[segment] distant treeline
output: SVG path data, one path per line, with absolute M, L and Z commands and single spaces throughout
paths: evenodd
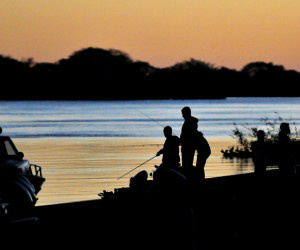
M 62 59 L 54 63 L 36 63 L 33 59 L 17 60 L 7 56 L 0 55 L 0 79 L 1 83 L 0 100 L 42 100 L 46 99 L 55 100 L 115 100 L 158 99 L 186 99 L 223 98 L 233 96 L 300 96 L 296 87 L 300 82 L 300 73 L 294 70 L 287 70 L 281 65 L 276 65 L 272 63 L 258 62 L 249 63 L 239 71 L 223 67 L 217 67 L 205 62 L 193 59 L 181 62 L 167 68 L 157 68 L 144 61 L 134 61 L 124 52 L 112 49 L 108 50 L 90 47 L 75 52 L 66 59 Z

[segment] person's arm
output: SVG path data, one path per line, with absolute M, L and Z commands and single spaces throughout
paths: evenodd
M 158 151 L 156 155 L 157 156 L 158 156 L 164 153 L 164 149 L 162 149 Z

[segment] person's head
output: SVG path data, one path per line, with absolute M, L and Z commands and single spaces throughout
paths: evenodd
M 163 131 L 166 138 L 170 138 L 168 137 L 172 136 L 172 128 L 170 126 L 166 126 L 166 128 L 165 126 Z
M 185 107 L 180 111 L 182 112 L 182 116 L 184 119 L 190 117 L 191 117 L 191 111 L 190 107 Z
M 260 141 L 264 141 L 265 137 L 265 132 L 262 130 L 258 130 L 256 134 L 257 135 L 257 139 Z
M 281 123 L 280 127 L 280 131 L 285 134 L 290 134 L 290 130 L 289 123 L 282 122 L 284 123 Z

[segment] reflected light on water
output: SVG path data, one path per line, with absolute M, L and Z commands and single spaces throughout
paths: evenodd
M 46 179 L 46 181 L 38 196 L 39 198 L 37 205 L 60 203 L 93 199 L 99 199 L 98 193 L 104 190 L 113 192 L 114 188 L 128 187 L 130 178 L 140 171 L 145 169 L 149 174 L 155 169 L 153 165 L 158 165 L 161 161 L 161 157 L 156 158 L 127 175 L 118 181 L 117 178 L 154 156 L 164 143 L 164 139 L 159 139 L 137 138 L 132 139 L 126 138 L 87 138 L 83 139 L 71 138 L 53 138 L 49 139 L 15 139 L 16 147 L 25 154 L 24 158 L 30 160 L 31 163 L 37 164 L 43 166 L 43 174 Z M 253 165 L 252 160 L 244 161 L 234 159 L 230 160 L 222 158 L 221 149 L 225 149 L 235 143 L 232 139 L 208 139 L 212 149 L 212 153 L 206 164 L 206 178 L 244 173 L 253 172 Z

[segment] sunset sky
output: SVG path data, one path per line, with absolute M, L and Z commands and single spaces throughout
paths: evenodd
M 18 59 L 33 57 L 36 62 L 52 62 L 68 56 L 76 50 L 87 47 L 112 48 L 118 49 L 127 53 L 135 60 L 147 61 L 158 67 L 170 66 L 177 62 L 193 58 L 205 61 L 215 65 L 239 69 L 249 62 L 258 61 L 272 62 L 283 65 L 288 69 L 300 70 L 300 0 L 294 0 L 0 0 L 0 54 L 9 55 Z

